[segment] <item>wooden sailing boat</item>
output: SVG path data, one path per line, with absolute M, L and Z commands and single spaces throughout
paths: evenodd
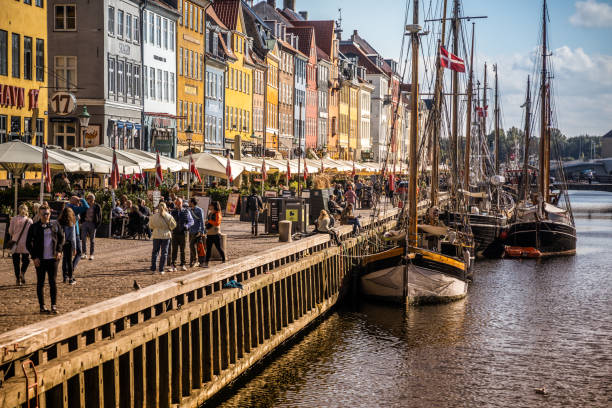
M 538 192 L 532 194 L 528 200 L 529 184 L 526 170 L 527 163 L 524 164 L 523 179 L 523 200 L 519 205 L 516 212 L 515 219 L 508 232 L 506 255 L 516 257 L 540 257 L 564 255 L 574 255 L 576 251 L 576 231 L 568 195 L 564 191 L 557 194 L 552 194 L 550 188 L 550 131 L 551 117 L 550 90 L 550 80 L 548 74 L 547 22 L 547 2 L 543 0 L 542 64 L 540 88 L 540 138 Z M 568 208 L 560 208 L 557 204 L 563 192 Z M 526 126 L 529 126 L 530 114 L 530 100 L 528 98 Z M 525 160 L 528 158 L 528 140 L 525 149 Z M 526 139 L 528 136 L 529 127 L 526 127 Z
M 406 27 L 412 37 L 412 66 L 411 107 L 409 153 L 409 172 L 408 201 L 404 212 L 407 216 L 407 227 L 404 234 L 398 234 L 394 237 L 397 242 L 403 244 L 389 250 L 366 257 L 363 261 L 363 274 L 360 280 L 362 293 L 367 296 L 387 301 L 415 304 L 451 301 L 465 296 L 468 288 L 467 273 L 469 262 L 469 252 L 462 258 L 464 247 L 458 234 L 445 226 L 419 224 L 417 210 L 417 194 L 418 168 L 417 163 L 418 127 L 418 78 L 419 30 L 418 19 L 419 1 L 414 0 L 413 13 L 413 24 Z

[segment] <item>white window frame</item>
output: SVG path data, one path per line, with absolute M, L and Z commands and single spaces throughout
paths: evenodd
M 123 10 L 119 9 L 117 11 L 117 27 L 116 34 L 118 38 L 123 38 L 124 34 L 124 28 L 125 30 L 124 23 L 124 17 L 125 13 Z
M 175 40 L 176 42 L 175 33 L 175 25 L 174 21 L 169 20 L 169 28 L 170 32 L 169 37 L 169 42 L 170 50 L 173 51 L 175 50 Z
M 114 36 L 115 34 L 115 8 L 112 6 L 108 6 L 107 11 L 107 30 L 108 34 Z
M 55 87 L 55 89 L 60 90 L 74 90 L 77 88 L 78 80 L 77 74 L 78 72 L 78 56 L 55 56 L 54 59 Z M 70 83 L 68 83 L 67 78 L 67 73 L 69 71 L 73 74 L 71 78 Z M 68 65 L 68 61 L 74 61 L 74 67 Z M 58 62 L 63 61 L 63 64 Z
M 125 29 L 124 36 L 127 42 L 128 41 L 132 41 L 132 28 L 133 30 L 132 23 L 132 15 L 128 13 L 126 13 L 125 18 Z
M 163 29 L 163 48 L 167 50 L 169 48 L 168 45 L 168 19 L 164 18 L 162 19 Z

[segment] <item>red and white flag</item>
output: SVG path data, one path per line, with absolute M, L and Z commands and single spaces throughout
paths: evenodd
M 262 180 L 265 182 L 267 178 L 267 173 L 265 161 L 265 157 L 264 156 L 262 163 L 262 172 L 261 170 L 262 176 Z
M 461 72 L 465 72 L 465 65 L 464 61 L 457 56 L 447 51 L 444 47 L 440 46 L 440 63 L 442 67 L 450 69 L 454 71 Z
M 45 191 L 48 193 L 52 192 L 51 191 L 51 175 L 48 154 L 46 145 L 43 145 L 43 150 L 42 171 L 44 179 L 44 183 Z
M 226 175 L 229 181 L 229 183 L 233 183 L 233 179 L 231 169 L 231 162 L 229 156 L 227 157 L 226 170 Z
M 113 147 L 113 155 L 111 172 L 110 179 L 110 185 L 112 189 L 117 189 L 119 183 L 120 177 L 118 166 L 115 149 Z
M 306 181 L 308 176 L 308 171 L 306 163 L 304 163 L 304 171 L 303 175 L 304 181 Z
M 191 153 L 190 154 L 190 170 L 191 174 L 195 175 L 199 182 L 201 183 L 202 181 L 201 177 L 197 168 L 196 168 L 194 160 Z
M 155 186 L 157 187 L 161 186 L 161 185 L 163 181 L 163 173 L 160 161 L 160 157 L 159 152 L 157 152 L 156 159 L 156 165 L 155 172 L 156 170 L 155 179 Z
M 292 174 L 291 175 L 290 162 L 288 158 L 287 161 L 287 182 L 288 184 L 291 178 Z
M 352 167 L 351 178 L 352 176 L 353 180 L 356 174 L 355 164 L 353 160 Z
M 482 107 L 476 107 L 476 111 L 479 117 L 483 118 L 487 116 L 487 112 L 488 106 L 489 105 Z

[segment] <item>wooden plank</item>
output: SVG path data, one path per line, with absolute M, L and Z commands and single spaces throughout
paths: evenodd
M 197 389 L 201 387 L 202 379 L 202 349 L 201 326 L 201 318 L 197 318 L 191 321 L 191 362 L 192 368 L 191 381 L 192 389 Z
M 171 340 L 171 344 L 170 348 L 171 352 L 171 375 L 172 379 L 171 384 L 171 402 L 174 404 L 179 404 L 182 398 L 182 377 L 181 373 L 182 367 L 182 334 L 181 325 L 171 331 L 170 336 Z
M 159 348 L 159 336 L 145 343 L 145 350 L 146 358 L 145 363 L 146 379 L 145 383 L 146 397 L 145 406 L 148 408 L 154 408 L 160 405 L 159 400 L 160 375 L 159 370 L 159 361 L 160 357 Z
M 171 394 L 172 386 L 172 378 L 173 376 L 171 359 L 172 361 L 172 339 L 171 332 L 166 332 L 159 337 L 158 354 L 159 352 L 159 365 L 158 369 L 159 381 L 158 396 L 159 406 L 162 408 L 166 408 L 170 407 L 172 398 Z
M 236 307 L 236 301 L 231 302 L 227 305 L 228 319 L 228 335 L 229 360 L 230 364 L 236 363 L 237 359 L 237 342 Z
M 202 316 L 202 341 L 203 359 L 202 376 L 203 382 L 208 382 L 212 380 L 213 374 L 213 337 L 212 322 L 211 313 Z
M 228 307 L 226 306 L 222 306 L 219 312 L 220 320 L 220 336 L 221 344 L 220 348 L 221 360 L 221 367 L 223 371 L 228 368 L 230 360 L 229 341 L 229 326 Z

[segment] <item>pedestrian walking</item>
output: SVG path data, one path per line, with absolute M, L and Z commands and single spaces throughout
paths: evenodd
M 213 201 L 208 208 L 208 212 L 207 221 L 205 225 L 206 231 L 206 254 L 204 267 L 208 267 L 209 259 L 210 261 L 212 247 L 214 245 L 221 256 L 222 262 L 226 262 L 226 255 L 221 247 L 220 234 L 220 228 L 222 219 L 221 212 L 221 207 L 219 201 Z
M 176 222 L 176 226 L 172 231 L 172 261 L 171 270 L 176 272 L 176 260 L 180 249 L 180 266 L 182 270 L 187 270 L 186 265 L 186 257 L 185 253 L 187 236 L 189 229 L 193 224 L 193 219 L 189 210 L 183 207 L 183 199 L 177 198 L 174 203 L 175 207 L 171 213 L 172 216 Z
M 87 259 L 87 239 L 89 238 L 90 245 L 89 246 L 89 259 L 94 260 L 96 230 L 98 229 L 102 222 L 101 209 L 100 205 L 95 202 L 95 196 L 92 192 L 86 195 L 86 200 L 89 207 L 81 217 L 81 225 L 80 232 L 82 252 L 83 259 Z
M 82 254 L 82 249 L 80 237 L 80 225 L 79 221 L 81 216 L 86 212 L 89 207 L 89 205 L 85 199 L 80 198 L 77 196 L 72 196 L 67 206 L 73 210 L 75 217 L 76 241 L 76 252 L 72 258 L 72 268 L 74 272 L 81 258 Z
M 155 272 L 157 259 L 159 254 L 159 273 L 164 275 L 164 268 L 168 254 L 168 248 L 172 235 L 172 231 L 176 226 L 176 221 L 167 210 L 167 205 L 162 201 L 158 206 L 158 210 L 149 220 L 149 227 L 152 231 L 153 245 L 150 271 Z
M 18 215 L 12 218 L 9 225 L 9 232 L 11 239 L 11 248 L 14 271 L 16 279 L 16 285 L 24 285 L 26 282 L 24 277 L 30 262 L 29 253 L 26 247 L 26 242 L 28 231 L 33 222 L 29 217 L 29 212 L 28 208 L 25 204 L 21 204 L 18 209 Z
M 189 267 L 195 267 L 199 266 L 197 248 L 198 242 L 201 241 L 205 232 L 204 225 L 204 214 L 202 208 L 199 207 L 196 199 L 193 196 L 189 201 L 190 212 L 194 222 L 189 229 L 189 240 L 190 260 Z
M 41 314 L 50 312 L 45 306 L 43 289 L 46 275 L 48 276 L 49 282 L 51 302 L 51 313 L 58 314 L 56 303 L 57 295 L 56 279 L 58 262 L 61 258 L 64 240 L 63 228 L 56 222 L 50 222 L 51 211 L 49 206 L 45 204 L 40 207 L 39 212 L 40 220 L 34 223 L 29 227 L 26 243 L 26 247 L 30 254 L 36 268 L 37 280 L 37 295 Z
M 77 252 L 77 241 L 76 222 L 74 212 L 70 207 L 65 206 L 58 218 L 58 223 L 63 229 L 64 237 L 62 265 L 63 279 L 63 283 L 69 283 L 72 285 L 76 284 L 76 280 L 74 278 L 73 258 Z
M 251 220 L 252 228 L 251 232 L 253 236 L 258 236 L 258 222 L 259 214 L 263 209 L 263 204 L 262 200 L 260 196 L 256 194 L 256 189 L 253 187 L 251 187 L 251 194 L 247 198 L 246 205 L 246 209 L 248 213 Z
M 347 184 L 347 189 L 344 195 L 347 204 L 351 204 L 355 209 L 357 201 L 357 196 L 352 187 L 350 184 Z

